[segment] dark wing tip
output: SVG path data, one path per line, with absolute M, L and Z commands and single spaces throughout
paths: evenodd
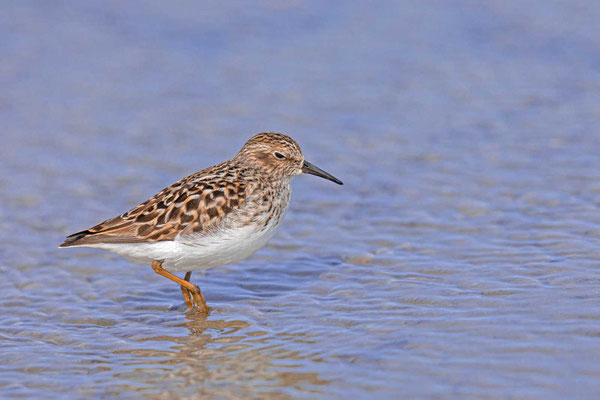
M 64 241 L 64 242 L 57 247 L 62 248 L 76 246 L 78 241 L 92 233 L 88 230 L 84 231 L 78 232 L 68 236 Z

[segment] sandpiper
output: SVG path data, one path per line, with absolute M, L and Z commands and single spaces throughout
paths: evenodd
M 204 312 L 210 311 L 198 286 L 190 282 L 191 272 L 234 263 L 248 257 L 264 246 L 274 235 L 288 206 L 291 193 L 290 180 L 301 173 L 313 174 L 342 185 L 341 181 L 305 160 L 300 147 L 291 137 L 280 133 L 265 132 L 253 136 L 233 158 L 181 179 L 126 213 L 102 222 L 86 230 L 69 235 L 59 247 L 91 247 L 104 249 L 125 257 L 135 263 L 150 264 L 155 272 L 180 284 L 185 301 L 189 308 L 196 307 Z M 173 272 L 186 272 L 184 279 L 177 276 Z

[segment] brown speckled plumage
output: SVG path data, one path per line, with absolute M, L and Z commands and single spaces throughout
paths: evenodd
M 186 177 L 164 189 L 154 196 L 126 213 L 102 222 L 89 229 L 70 236 L 74 240 L 70 244 L 115 243 L 133 243 L 172 240 L 178 235 L 203 232 L 207 233 L 219 226 L 227 216 L 243 207 L 248 193 L 252 194 L 261 184 L 259 179 L 249 176 L 247 169 L 231 166 L 225 162 Z
M 302 173 L 314 174 L 341 184 L 337 179 L 305 161 L 299 146 L 291 137 L 279 133 L 265 132 L 252 137 L 233 158 L 184 178 L 166 188 L 128 212 L 100 223 L 86 230 L 70 235 L 60 247 L 84 246 L 104 248 L 138 261 L 151 261 L 155 271 L 181 284 L 187 304 L 191 306 L 191 296 L 197 304 L 204 301 L 198 288 L 188 282 L 189 272 L 184 281 L 166 270 L 179 270 L 190 271 L 204 267 L 189 264 L 196 260 L 201 260 L 210 267 L 237 261 L 248 256 L 266 243 L 275 231 L 288 205 L 291 193 L 290 182 L 291 178 Z M 174 245 L 158 245 L 169 242 Z M 151 246 L 142 248 L 136 245 Z
M 254 215 L 252 208 L 258 213 L 265 207 L 268 213 L 273 206 L 268 204 L 277 197 L 277 178 L 282 178 L 286 172 L 294 172 L 289 168 L 281 169 L 278 160 L 272 160 L 272 148 L 284 150 L 290 155 L 289 159 L 301 164 L 303 157 L 299 146 L 294 140 L 284 135 L 272 133 L 262 133 L 253 137 L 234 158 L 203 170 L 179 180 L 128 212 L 100 223 L 84 231 L 72 234 L 61 247 L 99 243 L 134 243 L 172 240 L 178 235 L 197 233 L 207 234 L 223 225 L 231 214 L 237 214 L 242 224 L 251 222 Z M 261 168 L 252 167 L 256 160 L 260 160 Z M 245 208 L 248 198 L 252 203 Z M 257 191 L 262 198 L 256 198 Z

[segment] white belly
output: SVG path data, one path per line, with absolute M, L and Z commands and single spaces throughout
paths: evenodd
M 256 230 L 256 226 L 247 226 L 234 229 L 225 229 L 210 235 L 199 235 L 195 234 L 177 238 L 172 241 L 165 241 L 150 243 L 109 244 L 97 244 L 89 247 L 101 248 L 123 256 L 133 262 L 148 265 L 154 260 L 164 260 L 163 267 L 169 271 L 174 272 L 201 270 L 238 262 L 250 256 L 266 245 L 275 233 L 280 222 L 273 218 L 273 222 L 261 230 Z

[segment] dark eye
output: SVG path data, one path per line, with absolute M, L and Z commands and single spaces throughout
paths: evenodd
M 282 160 L 286 158 L 283 154 L 277 151 L 275 151 L 274 154 L 274 156 L 278 159 Z

